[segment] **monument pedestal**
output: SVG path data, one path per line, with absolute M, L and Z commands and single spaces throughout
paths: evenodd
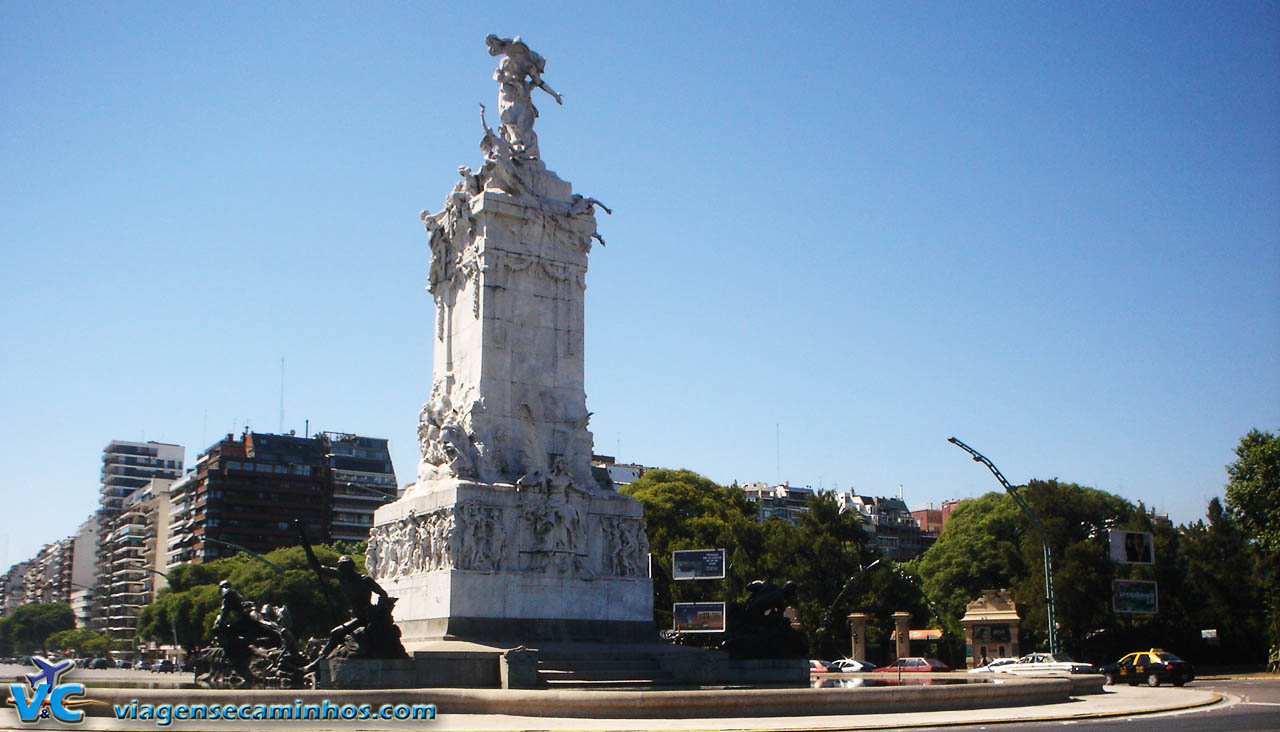
M 507 645 L 553 642 L 653 641 L 652 585 L 638 559 L 644 538 L 641 507 L 634 499 L 601 489 L 583 490 L 570 486 L 522 487 L 449 479 L 418 486 L 400 500 L 377 509 L 366 567 L 387 592 L 398 599 L 394 614 L 406 649 L 411 652 L 437 640 L 460 640 Z

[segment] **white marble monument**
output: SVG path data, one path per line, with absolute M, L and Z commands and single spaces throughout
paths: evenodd
M 535 87 L 562 101 L 542 79 L 546 61 L 520 40 L 487 37 L 490 54 L 499 57 L 498 132 L 482 121 L 484 162 L 478 173 L 464 166 L 440 213 L 422 212 L 432 252 L 428 288 L 435 300 L 433 381 L 430 399 L 421 411 L 418 433 L 422 454 L 415 485 L 398 500 L 377 510 L 368 546 L 367 569 L 398 602 L 394 613 L 408 650 L 441 638 L 526 643 L 539 640 L 640 640 L 654 637 L 651 583 L 647 575 L 648 547 L 640 504 L 593 480 L 590 463 L 593 445 L 584 393 L 584 295 L 587 256 L 597 235 L 594 200 L 577 194 L 542 162 L 533 125 L 538 113 L 530 98 Z

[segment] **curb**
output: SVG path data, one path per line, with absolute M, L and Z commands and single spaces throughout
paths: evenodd
M 1099 719 L 1171 712 L 1210 706 L 1222 702 L 1225 697 L 1215 692 L 1210 699 L 1169 706 L 1087 713 L 964 720 L 941 720 L 910 722 L 874 723 L 863 725 L 838 724 L 829 726 L 809 725 L 802 727 L 770 727 L 769 732 L 833 732 L 850 731 L 964 727 L 999 724 L 1049 723 L 1072 720 Z M 682 728 L 677 732 L 751 732 L 741 728 L 707 727 L 703 728 Z M 527 727 L 538 732 L 592 732 L 584 729 L 564 729 Z M 611 729 L 608 732 L 644 732 L 645 728 L 641 727 L 633 730 Z M 510 732 L 510 730 L 477 730 L 467 732 Z

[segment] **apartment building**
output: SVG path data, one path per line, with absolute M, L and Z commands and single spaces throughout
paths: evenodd
M 166 443 L 113 440 L 103 449 L 99 508 L 96 515 L 100 540 L 97 551 L 94 586 L 97 590 L 97 608 L 90 621 L 91 627 L 100 630 L 126 627 L 119 624 L 129 617 L 133 593 L 124 590 L 137 584 L 124 583 L 117 578 L 118 563 L 129 553 L 113 536 L 122 530 L 115 525 L 127 499 L 153 479 L 173 480 L 182 475 L 185 450 L 182 446 Z M 125 607 L 112 606 L 116 594 L 129 601 Z M 127 539 L 133 536 L 128 528 L 120 538 Z M 139 535 L 138 548 L 140 560 L 141 539 Z M 118 592 L 114 585 L 122 585 Z
M 316 436 L 323 446 L 328 463 L 329 475 L 332 481 L 332 506 L 329 524 L 329 539 L 356 542 L 366 540 L 373 525 L 373 513 L 380 506 L 397 498 L 397 483 L 387 439 L 332 432 L 321 432 Z

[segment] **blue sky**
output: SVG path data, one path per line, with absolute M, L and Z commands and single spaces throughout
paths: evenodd
M 96 505 L 100 449 L 111 439 L 152 439 L 186 445 L 188 462 L 229 430 L 341 430 L 390 438 L 401 481 L 414 475 L 416 414 L 429 393 L 432 303 L 425 289 L 429 253 L 417 211 L 438 209 L 461 164 L 479 164 L 478 102 L 496 106 L 485 34 L 519 35 L 549 60 L 545 80 L 566 98 L 563 108 L 543 98 L 537 132 L 548 167 L 615 210 L 599 222 L 608 246 L 593 250 L 587 290 L 587 393 L 597 451 L 644 464 L 691 468 L 721 482 L 769 480 L 888 496 L 901 486 L 911 506 L 988 492 L 996 482 L 945 439 L 953 434 L 991 457 L 1011 481 L 1057 477 L 1143 501 L 1182 522 L 1197 519 L 1222 488 L 1234 445 L 1251 428 L 1280 428 L 1280 6 L 1270 3 L 715 3 L 560 4 L 534 10 L 524 3 L 12 3 L 0 4 L 0 238 L 5 329 L 0 358 L 3 565 L 71 533 Z

